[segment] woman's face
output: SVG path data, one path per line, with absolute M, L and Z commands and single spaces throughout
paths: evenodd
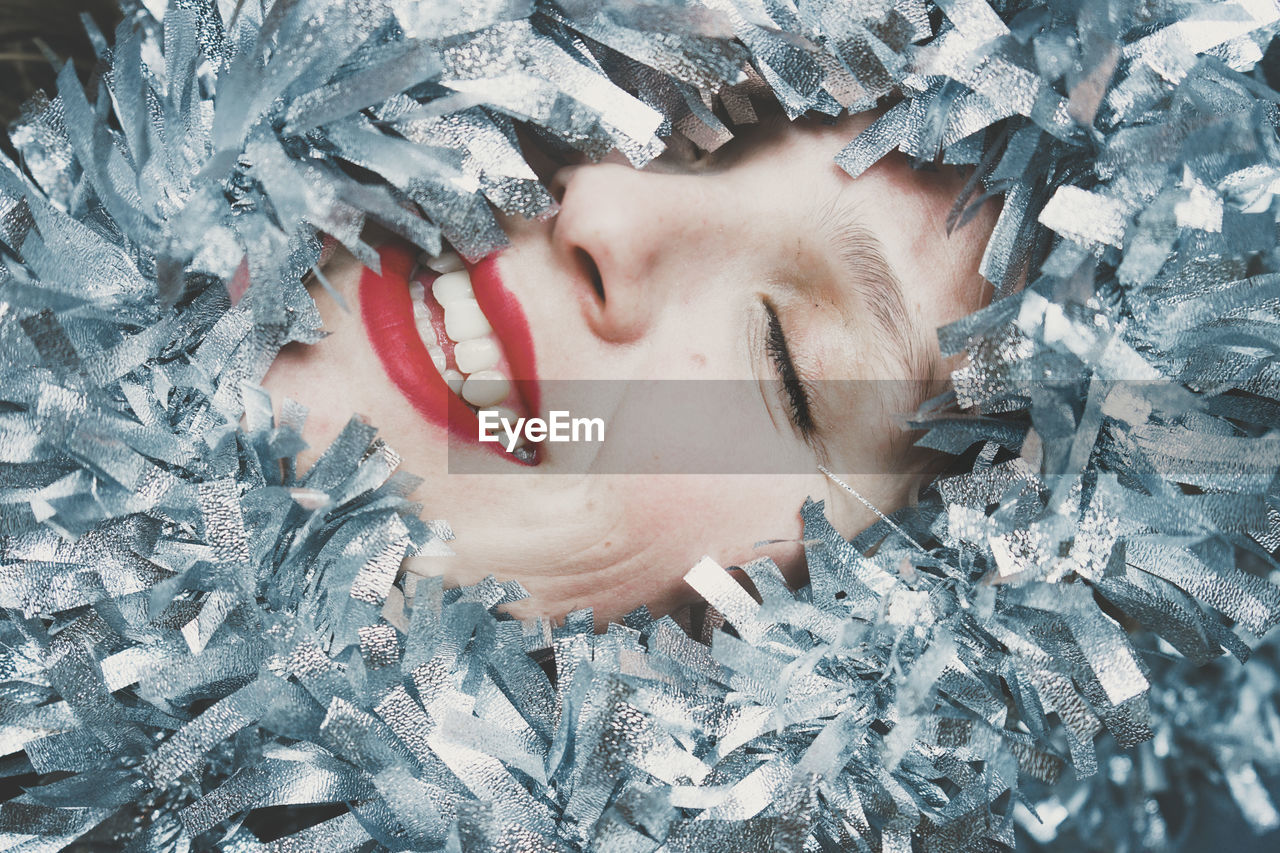
M 409 569 L 468 584 L 489 575 L 522 581 L 534 598 L 511 608 L 520 615 L 560 615 L 590 605 L 601 624 L 645 603 L 656 615 L 673 610 L 692 596 L 681 577 L 704 553 L 726 566 L 772 555 L 794 579 L 803 576 L 799 510 L 805 498 L 824 499 L 835 524 L 850 534 L 876 518 L 816 469 L 821 462 L 885 512 L 907 501 L 919 467 L 900 422 L 947 371 L 938 358 L 935 329 L 978 308 L 989 295 L 976 269 L 995 214 L 990 209 L 949 237 L 943 223 L 963 181 L 952 172 L 922 173 L 890 158 L 853 180 L 833 163 L 834 154 L 872 119 L 860 114 L 832 126 L 770 120 L 700 161 L 671 153 L 639 172 L 619 161 L 560 168 L 551 181 L 561 212 L 545 221 L 504 218 L 512 246 L 471 272 L 484 321 L 471 330 L 450 299 L 465 299 L 465 281 L 455 276 L 442 306 L 428 298 L 416 351 L 395 336 L 414 330 L 411 303 L 392 300 L 417 278 L 430 294 L 432 273 L 410 273 L 407 249 L 385 245 L 383 276 L 372 275 L 344 254 L 325 271 L 351 311 L 314 290 L 330 335 L 318 344 L 285 350 L 266 379 L 269 390 L 308 406 L 313 460 L 355 412 L 364 414 L 422 483 L 416 493 L 426 517 L 445 519 L 456 533 L 454 556 L 412 558 Z M 555 410 L 603 420 L 606 441 L 538 445 L 536 466 L 471 437 L 470 413 L 440 380 L 421 346 L 451 348 L 444 325 L 466 337 L 492 325 L 494 341 L 464 346 L 484 364 L 494 348 L 501 370 L 521 381 L 502 404 L 518 415 L 547 418 Z M 708 401 L 705 413 L 691 414 L 679 401 Z

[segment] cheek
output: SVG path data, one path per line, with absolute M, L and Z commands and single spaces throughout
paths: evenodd
M 682 574 L 705 554 L 725 564 L 746 562 L 764 554 L 753 546 L 761 540 L 796 538 L 800 535 L 799 510 L 806 495 L 812 491 L 810 478 L 798 476 L 678 476 L 638 478 L 627 499 L 625 526 L 633 536 L 650 538 L 654 551 L 668 554 Z
M 635 379 L 702 380 L 748 379 L 752 376 L 743 343 L 748 331 L 742 308 L 742 297 L 729 287 L 707 284 L 700 293 L 695 286 L 671 301 L 658 315 L 644 343 L 646 354 L 643 364 L 638 364 Z
M 534 597 L 510 610 L 521 619 L 545 614 L 558 617 L 587 605 L 595 609 L 598 627 L 621 618 L 643 604 L 659 615 L 696 601 L 696 594 L 682 578 L 705 555 L 728 568 L 764 556 L 774 557 L 785 570 L 793 566 L 799 547 L 754 548 L 761 539 L 797 539 L 800 533 L 798 511 L 806 489 L 785 481 L 799 478 L 634 475 L 590 478 L 583 487 L 540 502 L 542 517 L 535 521 L 529 511 L 507 525 L 494 525 L 518 505 L 529 510 L 528 495 L 495 491 L 471 497 L 485 505 L 468 507 L 479 516 L 469 527 L 470 512 L 457 517 L 456 556 L 433 560 L 433 567 L 417 566 L 415 572 L 444 574 L 451 582 L 476 582 L 491 573 L 521 581 Z

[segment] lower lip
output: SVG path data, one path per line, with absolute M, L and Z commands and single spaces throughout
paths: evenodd
M 368 338 L 388 377 L 419 414 L 430 423 L 446 430 L 452 437 L 496 453 L 517 464 L 526 464 L 502 450 L 498 443 L 479 443 L 479 418 L 449 386 L 431 360 L 414 319 L 414 308 L 408 287 L 417 254 L 405 244 L 391 243 L 379 248 L 381 274 L 367 268 L 362 273 L 359 290 L 361 314 Z M 513 372 L 512 391 L 528 414 L 539 412 L 540 396 L 535 376 L 533 344 L 527 321 L 517 300 L 504 286 L 496 270 L 496 257 L 491 255 L 476 265 L 467 265 L 476 299 L 497 333 Z

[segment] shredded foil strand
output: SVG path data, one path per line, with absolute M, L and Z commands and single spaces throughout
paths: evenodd
M 0 159 L 0 773 L 12 784 L 0 810 L 0 849 L 163 851 L 967 851 L 1011 849 L 1170 851 L 1186 847 L 1212 788 L 1256 834 L 1280 829 L 1273 782 L 1280 774 L 1280 656 L 1271 630 L 1280 618 L 1274 551 L 1280 546 L 1280 427 L 1277 95 L 1266 77 L 1280 13 L 1276 0 L 1010 0 L 543 2 L 132 0 L 87 85 L 66 65 L 55 96 L 36 93 L 8 135 L 18 159 Z M 836 160 L 854 178 L 890 153 L 973 169 L 951 224 L 989 194 L 1004 202 L 980 269 L 998 294 L 991 306 L 939 332 L 944 353 L 964 355 L 951 392 L 916 413 L 922 444 L 958 457 L 919 502 L 846 541 L 813 502 L 802 508 L 810 584 L 794 591 L 767 559 L 745 566 L 756 596 L 707 559 L 686 580 L 711 605 L 703 640 L 642 609 L 598 635 L 587 612 L 554 627 L 498 614 L 525 592 L 511 581 L 456 588 L 397 574 L 405 556 L 446 553 L 451 531 L 407 502 L 399 456 L 356 418 L 310 470 L 297 470 L 307 412 L 283 400 L 278 419 L 259 384 L 280 348 L 324 333 L 303 279 L 319 268 L 324 234 L 376 268 L 364 227 L 373 222 L 434 254 L 445 240 L 473 260 L 505 244 L 496 213 L 552 216 L 556 202 L 524 159 L 516 128 L 596 158 L 615 149 L 642 168 L 676 135 L 712 151 L 757 117 L 752 99 L 773 98 L 789 116 L 880 110 Z

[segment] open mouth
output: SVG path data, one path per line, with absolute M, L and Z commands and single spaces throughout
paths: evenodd
M 360 282 L 361 314 L 368 337 L 388 376 L 411 404 L 428 421 L 447 430 L 454 439 L 489 450 L 523 465 L 537 465 L 540 460 L 537 445 L 517 444 L 511 452 L 502 443 L 480 442 L 480 411 L 494 411 L 511 422 L 536 415 L 540 403 L 532 338 L 522 308 L 498 276 L 494 254 L 475 264 L 467 263 L 451 252 L 419 264 L 417 252 L 406 243 L 395 241 L 380 246 L 381 274 L 366 268 Z

